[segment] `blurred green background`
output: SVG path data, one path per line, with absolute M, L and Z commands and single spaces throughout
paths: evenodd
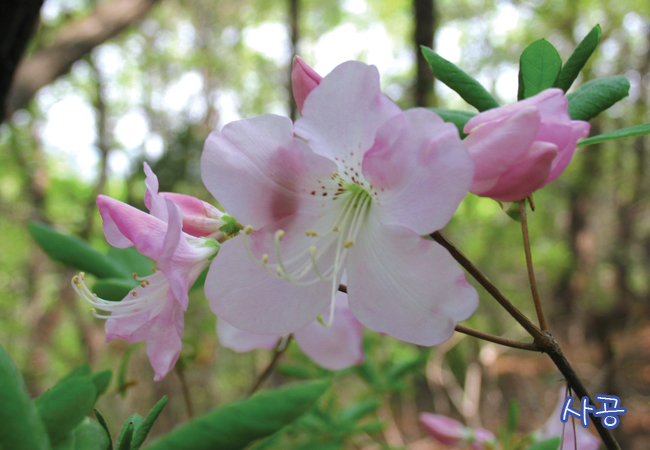
M 554 43 L 564 60 L 595 24 L 603 26 L 602 42 L 576 84 L 598 77 L 622 74 L 631 82 L 630 96 L 592 121 L 592 135 L 649 121 L 648 104 L 650 81 L 650 5 L 646 0 L 606 1 L 350 0 L 346 1 L 192 0 L 45 0 L 39 24 L 9 94 L 8 115 L 0 131 L 0 341 L 18 364 L 35 396 L 75 366 L 87 361 L 97 370 L 108 368 L 117 371 L 129 342 L 103 343 L 103 325 L 70 287 L 73 270 L 50 261 L 32 241 L 26 226 L 32 219 L 47 223 L 61 232 L 86 239 L 96 248 L 107 251 L 94 198 L 100 192 L 143 208 L 143 160 L 158 174 L 162 191 L 186 193 L 215 203 L 201 183 L 199 161 L 206 134 L 233 120 L 263 113 L 295 115 L 289 82 L 291 56 L 298 53 L 323 76 L 344 60 L 357 59 L 379 66 L 384 92 L 406 109 L 418 105 L 472 110 L 417 62 L 417 43 L 425 43 L 481 81 L 503 103 L 516 101 L 518 58 L 525 46 L 542 37 Z M 650 214 L 649 139 L 644 137 L 580 148 L 564 176 L 534 196 L 537 210 L 529 216 L 533 255 L 549 328 L 591 392 L 618 395 L 628 410 L 615 433 L 624 449 L 646 449 L 650 438 Z M 458 334 L 444 345 L 428 350 L 367 332 L 368 358 L 379 366 L 423 356 L 399 389 L 387 390 L 377 416 L 386 424 L 384 430 L 351 442 L 347 448 L 436 448 L 419 427 L 416 415 L 423 410 L 450 415 L 470 425 L 496 430 L 506 420 L 508 400 L 517 399 L 521 409 L 520 431 L 529 432 L 544 424 L 562 387 L 561 376 L 545 355 L 508 349 Z M 214 330 L 216 320 L 200 290 L 193 292 L 186 322 L 183 368 L 196 414 L 244 395 L 271 357 L 268 351 L 238 354 L 219 346 Z M 444 233 L 487 274 L 519 308 L 534 317 L 519 227 L 494 201 L 469 195 Z M 142 345 L 136 347 L 127 376 L 134 386 L 122 398 L 114 389 L 99 401 L 99 407 L 115 428 L 131 412 L 145 413 L 164 393 L 171 399 L 153 431 L 154 435 L 188 418 L 177 371 L 156 385 Z M 466 325 L 491 333 L 527 341 L 526 333 L 480 288 L 481 306 Z M 292 347 L 284 359 L 286 377 L 298 366 L 307 376 L 319 376 L 320 370 Z M 359 374 L 351 370 L 338 377 L 339 400 L 362 395 Z M 276 373 L 270 384 L 281 384 L 287 379 Z

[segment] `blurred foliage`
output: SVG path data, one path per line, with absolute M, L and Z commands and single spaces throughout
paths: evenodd
M 142 208 L 144 191 L 142 161 L 147 160 L 160 179 L 161 189 L 189 194 L 214 203 L 200 181 L 200 155 L 207 133 L 234 119 L 265 113 L 288 114 L 290 45 L 287 30 L 289 2 L 257 0 L 162 0 L 146 18 L 76 63 L 69 73 L 41 91 L 33 103 L 0 128 L 0 340 L 23 374 L 33 398 L 80 363 L 89 362 L 94 369 L 119 371 L 123 399 L 112 387 L 97 403 L 113 431 L 132 410 L 145 410 L 166 393 L 171 399 L 152 431 L 154 436 L 187 419 L 179 378 L 174 374 L 154 385 L 143 346 L 137 347 L 129 365 L 120 370 L 120 361 L 130 345 L 124 342 L 103 343 L 103 323 L 93 318 L 69 285 L 74 272 L 47 259 L 30 237 L 27 224 L 33 219 L 50 225 L 62 233 L 80 237 L 104 255 L 108 252 L 93 198 L 101 192 Z M 616 433 L 624 448 L 645 449 L 650 436 L 647 405 L 650 400 L 650 241 L 648 137 L 581 147 L 563 176 L 533 197 L 537 209 L 529 217 L 536 273 L 550 329 L 591 390 L 619 395 L 628 411 Z M 334 375 L 314 365 L 292 345 L 270 384 L 298 378 L 334 377 L 335 388 L 316 410 L 258 448 L 350 448 L 397 448 L 415 445 L 424 435 L 417 425 L 417 412 L 434 411 L 494 430 L 507 421 L 509 400 L 519 398 L 521 433 L 535 430 L 547 419 L 560 388 L 559 374 L 544 356 L 507 349 L 459 335 L 439 347 L 424 350 L 367 331 L 365 345 L 368 356 L 363 366 Z M 435 50 L 482 83 L 501 104 L 516 101 L 519 54 L 540 37 L 552 43 L 564 61 L 597 23 L 602 27 L 601 43 L 569 92 L 595 77 L 624 75 L 631 83 L 630 96 L 592 121 L 592 135 L 649 122 L 650 6 L 647 1 L 551 0 L 541 2 L 457 0 L 436 1 L 439 27 Z M 300 3 L 298 52 L 323 74 L 344 58 L 355 57 L 380 66 L 384 91 L 403 107 L 410 107 L 409 88 L 414 73 L 411 41 L 411 3 L 404 0 L 354 0 L 325 2 L 305 0 Z M 196 411 L 204 412 L 243 396 L 271 357 L 264 351 L 240 354 L 219 347 L 214 331 L 215 320 L 200 290 L 195 290 L 186 317 L 184 371 Z M 444 232 L 526 314 L 533 317 L 519 229 L 496 202 L 468 195 Z M 31 48 L 44 47 L 75 18 L 85 16 L 96 2 L 88 0 L 47 0 L 40 30 Z M 467 326 L 509 338 L 526 340 L 525 332 L 480 289 L 481 305 Z M 436 84 L 437 106 L 470 112 L 471 108 L 440 82 Z

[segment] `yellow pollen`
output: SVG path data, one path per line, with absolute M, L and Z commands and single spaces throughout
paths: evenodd
M 354 241 L 352 240 L 346 240 L 344 243 L 344 247 L 346 248 L 350 248 L 354 243 Z
M 158 271 L 157 270 L 155 267 L 152 267 L 152 270 L 154 273 Z
M 253 232 L 253 227 L 250 225 L 248 225 L 243 228 L 244 233 L 249 234 Z
M 265 264 L 268 263 L 269 258 L 268 254 L 263 254 L 262 258 L 262 262 Z
M 84 272 L 80 272 L 79 276 L 81 277 L 82 282 L 85 281 L 85 274 Z
M 278 276 L 282 276 L 283 274 L 282 269 L 279 267 L 277 267 L 276 271 L 278 275 Z
M 336 226 L 334 226 L 333 230 L 334 232 L 338 232 L 339 230 L 340 229 Z
M 145 285 L 149 285 L 150 283 L 151 282 L 147 279 L 146 279 L 143 281 L 147 284 Z
M 317 236 L 317 232 L 316 231 L 312 229 L 313 230 L 308 230 L 304 233 L 308 236 L 316 237 Z
M 75 275 L 73 278 L 73 283 L 78 286 L 80 284 L 79 279 L 79 277 Z
M 278 230 L 276 233 L 276 238 L 279 240 L 281 240 L 283 237 L 285 233 L 285 231 L 283 230 Z
M 140 286 L 144 288 L 145 286 L 146 288 L 146 284 L 147 283 L 144 282 L 140 283 Z
M 138 277 L 136 276 L 138 276 L 136 272 L 132 273 L 132 276 L 134 279 Z
M 131 293 L 134 298 L 137 294 L 136 291 L 132 291 Z

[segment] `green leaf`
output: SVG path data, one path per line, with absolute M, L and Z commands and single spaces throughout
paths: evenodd
M 32 221 L 29 225 L 29 231 L 41 249 L 53 260 L 94 275 L 99 278 L 118 277 L 125 277 L 130 275 L 112 259 L 96 250 L 83 241 L 75 237 L 62 234 L 44 224 Z
M 339 419 L 340 423 L 355 423 L 365 416 L 377 410 L 381 405 L 381 400 L 377 398 L 372 398 L 357 403 L 346 409 L 340 414 Z
M 517 222 L 521 222 L 521 217 L 519 203 L 517 202 L 512 202 L 506 211 L 506 213 L 509 217 Z
M 121 396 L 124 397 L 129 386 L 127 379 L 128 366 L 132 355 L 138 346 L 132 344 L 125 352 L 122 358 L 118 372 L 117 385 L 117 389 Z
M 204 415 L 173 431 L 148 447 L 147 450 L 240 450 L 256 440 L 275 433 L 312 408 L 317 400 L 330 385 L 323 381 L 303 384 L 296 384 L 276 390 L 260 392 L 247 399 L 227 405 L 222 408 Z
M 96 388 L 90 376 L 76 377 L 62 381 L 52 388 L 34 400 L 34 404 L 48 434 L 51 443 L 55 444 L 75 429 L 92 409 L 96 399 Z
M 631 127 L 619 129 L 614 131 L 591 137 L 578 142 L 578 146 L 582 146 L 604 142 L 642 136 L 650 134 L 650 123 L 646 123 Z
M 114 278 L 109 278 L 99 279 L 93 286 L 92 291 L 100 298 L 111 301 L 120 301 L 126 297 L 133 288 L 137 287 L 138 282 L 131 277 L 125 278 Z
M 92 372 L 91 367 L 87 364 L 82 364 L 74 369 L 65 376 L 59 382 L 67 381 L 68 380 L 82 377 L 91 376 Z
M 35 407 L 29 397 L 22 378 L 12 360 L 1 345 L 0 348 L 0 448 L 8 450 L 46 450 L 51 448 L 44 425 L 39 418 Z
M 145 440 L 148 434 L 168 400 L 168 399 L 165 395 L 150 411 L 147 415 L 142 423 L 138 428 L 133 439 L 131 446 L 131 450 L 138 450 L 141 446 Z
M 112 247 L 107 251 L 107 256 L 117 263 L 129 277 L 136 272 L 138 276 L 143 277 L 153 274 L 153 269 L 154 265 L 151 259 L 141 254 L 135 247 L 121 248 Z
M 515 398 L 509 402 L 508 406 L 507 429 L 510 434 L 513 434 L 516 430 L 519 419 L 519 407 L 518 403 Z
M 561 88 L 564 92 L 568 91 L 571 86 L 590 57 L 597 47 L 602 36 L 602 30 L 600 25 L 596 25 L 578 45 L 574 51 L 570 56 L 562 68 L 554 86 Z
M 462 139 L 468 135 L 463 131 L 466 124 L 470 119 L 476 115 L 475 113 L 465 111 L 455 110 L 450 110 L 438 108 L 428 108 L 437 114 L 446 122 L 453 123 L 458 128 L 461 139 Z
M 623 76 L 611 76 L 593 80 L 582 85 L 575 91 L 567 95 L 569 116 L 574 120 L 582 120 L 587 121 L 596 116 L 613 105 L 617 102 L 628 96 L 630 85 L 629 81 Z
M 530 446 L 527 450 L 558 450 L 561 440 L 562 439 L 558 436 L 542 441 L 536 443 Z
M 445 59 L 428 47 L 420 46 L 422 53 L 434 74 L 438 79 L 460 95 L 465 101 L 479 110 L 483 111 L 501 106 L 496 99 L 476 80 L 449 61 Z
M 534 42 L 525 49 L 520 58 L 518 99 L 520 100 L 531 97 L 541 92 L 546 89 L 553 87 L 559 75 L 562 66 L 562 62 L 559 54 L 553 45 L 545 39 L 541 39 Z
M 109 385 L 112 378 L 112 374 L 111 370 L 105 370 L 92 375 L 92 381 L 95 386 L 96 390 L 96 396 L 97 398 L 105 393 Z
M 130 450 L 135 427 L 135 424 L 132 422 L 127 422 L 120 435 L 117 445 L 116 450 Z
M 113 450 L 113 444 L 109 427 L 105 420 L 103 416 L 99 411 L 98 409 L 94 409 L 94 412 L 99 424 L 105 431 L 106 437 L 107 435 L 108 443 L 107 450 Z
M 109 440 L 102 426 L 86 417 L 81 424 L 73 430 L 71 434 L 67 436 L 56 445 L 53 450 L 109 450 Z

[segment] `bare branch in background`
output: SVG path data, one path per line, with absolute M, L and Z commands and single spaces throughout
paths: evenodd
M 31 36 L 35 30 L 43 0 L 4 0 L 0 5 L 0 105 L 3 105 L 0 112 L 0 123 L 5 120 L 4 107 L 14 74 Z
M 110 0 L 99 4 L 89 16 L 72 22 L 61 31 L 52 46 L 39 50 L 19 65 L 10 91 L 7 99 L 5 117 L 9 116 L 17 110 L 25 106 L 33 97 L 39 89 L 47 85 L 63 74 L 67 73 L 73 64 L 97 46 L 117 35 L 127 27 L 145 16 L 158 0 Z
M 435 0 L 413 0 L 414 28 L 414 49 L 416 53 L 417 68 L 416 77 L 414 84 L 414 102 L 415 106 L 433 106 L 433 86 L 434 76 L 428 64 L 424 58 L 420 50 L 421 45 L 433 48 L 437 21 Z

